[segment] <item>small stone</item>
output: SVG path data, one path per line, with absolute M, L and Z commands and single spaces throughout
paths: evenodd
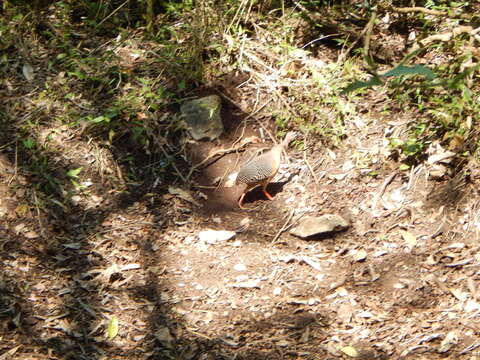
M 290 232 L 293 235 L 302 238 L 307 238 L 315 235 L 319 235 L 332 232 L 336 232 L 346 230 L 349 226 L 348 222 L 339 215 L 331 214 L 327 214 L 319 217 L 306 217 L 301 220 L 299 225 L 292 229 Z

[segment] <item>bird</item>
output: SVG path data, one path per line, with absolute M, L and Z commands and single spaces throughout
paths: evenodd
M 242 203 L 246 193 L 258 186 L 262 186 L 262 191 L 269 200 L 273 200 L 273 197 L 267 192 L 266 187 L 274 177 L 278 171 L 280 166 L 282 151 L 287 148 L 289 144 L 296 136 L 295 132 L 289 132 L 281 143 L 276 145 L 266 152 L 253 158 L 242 166 L 237 175 L 235 180 L 235 184 L 239 185 L 241 184 L 246 185 L 238 201 L 238 206 L 243 209 Z

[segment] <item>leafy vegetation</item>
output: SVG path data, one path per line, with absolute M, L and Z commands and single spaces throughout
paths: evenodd
M 445 154 L 456 158 L 447 164 L 452 168 L 463 159 L 480 156 L 479 115 L 480 3 L 426 0 L 413 7 L 398 7 L 413 1 L 247 0 L 163 0 L 3 0 L 0 5 L 0 157 L 2 236 L 3 259 L 10 261 L 0 273 L 0 316 L 4 321 L 0 358 L 14 357 L 20 339 L 24 358 L 41 346 L 43 358 L 88 359 L 121 358 L 126 343 L 133 342 L 128 358 L 134 353 L 154 359 L 205 358 L 212 344 L 226 344 L 237 351 L 244 330 L 217 339 L 183 326 L 177 320 L 186 313 L 179 306 L 172 306 L 173 316 L 167 315 L 168 303 L 178 304 L 179 297 L 170 298 L 152 277 L 165 279 L 179 269 L 190 268 L 181 263 L 162 265 L 163 246 L 174 248 L 182 241 L 193 242 L 187 230 L 163 231 L 169 222 L 181 228 L 194 214 L 199 203 L 210 196 L 192 175 L 202 164 L 193 167 L 185 123 L 179 114 L 179 106 L 187 99 L 213 93 L 222 95 L 226 126 L 233 136 L 247 138 L 247 125 L 264 136 L 281 137 L 289 130 L 302 131 L 294 144 L 303 151 L 304 161 L 317 186 L 321 181 L 318 170 L 325 154 L 336 161 L 337 147 L 352 149 L 332 179 L 340 182 L 358 168 L 367 187 L 348 185 L 324 198 L 341 201 L 342 211 L 357 200 L 364 200 L 381 184 L 386 155 L 403 171 L 429 159 L 429 149 L 440 144 Z M 412 232 L 419 219 L 416 206 L 396 190 L 390 200 L 400 203 L 398 210 L 382 199 L 392 175 L 371 202 L 375 223 L 392 221 L 387 227 L 374 229 L 370 219 L 361 238 L 372 241 L 359 243 L 378 250 L 379 243 L 385 244 L 385 258 L 391 249 L 402 212 L 408 209 Z M 314 356 L 322 356 L 316 340 L 325 338 L 323 319 L 305 318 L 307 328 L 291 329 L 296 322 L 281 318 L 283 335 L 295 335 L 264 342 L 280 357 L 288 357 L 296 335 Z M 475 249 L 456 241 L 466 252 L 450 252 L 439 260 L 427 253 L 428 247 L 410 255 L 432 268 L 438 265 L 443 280 L 446 270 L 461 273 L 465 258 L 476 267 Z M 441 232 L 458 234 L 467 228 L 446 228 L 427 222 L 417 237 L 402 229 L 408 251 L 428 237 L 431 244 Z M 269 236 L 264 219 L 278 216 L 279 236 L 297 219 L 297 208 L 286 219 L 277 210 L 261 214 L 260 230 Z M 413 333 L 408 343 L 417 348 L 414 341 L 449 346 L 458 341 L 420 336 L 405 328 L 398 331 L 388 323 L 389 335 Z M 394 290 L 415 290 L 400 300 L 426 305 L 423 300 L 433 286 L 402 284 Z M 369 265 L 372 256 L 366 247 L 352 263 L 348 259 L 350 250 L 332 253 L 332 257 L 341 254 L 347 264 Z M 314 209 L 324 200 L 308 194 L 289 205 Z M 343 281 L 352 275 L 350 270 L 343 275 L 339 290 L 350 290 L 364 276 L 354 270 L 354 283 Z M 479 305 L 458 289 L 454 297 L 475 313 Z M 200 311 L 190 319 L 196 323 L 212 321 L 212 311 Z M 360 133 L 376 144 L 365 152 L 355 135 Z M 351 211 L 358 221 L 370 205 L 366 201 Z M 459 185 L 442 193 L 460 204 Z M 181 346 L 181 338 L 194 335 L 205 341 Z M 348 356 L 360 355 L 353 345 L 337 348 Z M 383 359 L 403 348 L 391 346 L 381 350 Z M 194 221 L 221 224 L 222 218 L 209 216 Z M 443 212 L 443 199 L 435 218 L 455 221 Z M 352 318 L 356 309 L 342 308 L 343 318 Z M 339 337 L 334 336 L 329 350 L 334 357 Z M 300 182 L 292 197 L 312 183 Z M 360 319 L 363 330 L 374 312 Z M 311 356 L 299 346 L 294 356 Z M 299 267 L 318 266 L 313 262 L 296 262 Z M 469 216 L 478 219 L 478 203 Z M 142 276 L 124 274 L 138 268 Z M 25 257 L 12 261 L 14 250 Z M 439 229 L 424 237 L 427 227 Z M 456 276 L 448 288 L 460 285 Z M 445 268 L 444 257 L 454 266 Z M 469 230 L 479 233 L 475 222 Z M 216 299 L 214 291 L 209 296 L 210 303 Z M 322 328 L 314 338 L 314 326 Z M 228 358 L 244 358 L 235 352 Z M 454 174 L 438 171 L 440 177 Z M 449 356 L 448 349 L 436 355 Z M 263 342 L 252 337 L 252 345 Z M 377 212 L 382 205 L 388 212 Z
M 63 1 L 3 1 L 0 20 L 1 50 L 0 67 L 7 76 L 3 84 L 11 88 L 10 104 L 15 113 L 34 118 L 18 134 L 26 158 L 33 159 L 50 150 L 37 139 L 39 128 L 65 126 L 81 134 L 98 140 L 124 154 L 118 156 L 125 165 L 146 158 L 163 165 L 149 168 L 151 177 L 176 175 L 171 162 L 182 162 L 183 124 L 176 111 L 183 98 L 193 95 L 197 87 L 215 88 L 216 83 L 229 80 L 233 74 L 245 73 L 250 79 L 241 90 L 243 97 L 256 97 L 255 105 L 241 110 L 254 113 L 259 107 L 274 120 L 279 136 L 291 128 L 298 128 L 311 136 L 319 136 L 325 144 L 338 144 L 345 135 L 344 124 L 358 117 L 357 103 L 370 93 L 377 92 L 404 108 L 422 115 L 412 124 L 411 133 L 404 139 L 391 139 L 392 146 L 408 157 L 420 159 L 425 148 L 435 139 L 473 153 L 477 152 L 475 125 L 478 110 L 478 54 L 472 43 L 477 35 L 473 27 L 477 20 L 474 5 L 430 1 L 421 9 L 397 8 L 387 2 L 353 2 L 303 1 L 292 4 L 282 1 L 209 1 L 195 3 L 191 1 Z M 379 38 L 381 29 L 390 29 L 392 36 L 409 36 L 408 49 L 383 49 Z M 318 49 L 339 51 L 342 62 L 315 60 Z M 339 20 L 350 12 L 357 12 L 357 19 L 348 26 Z M 130 166 L 129 178 L 137 182 L 147 174 L 134 173 Z M 13 100 L 28 95 L 28 103 Z M 400 55 L 382 56 L 386 50 Z M 389 113 L 396 110 L 383 107 L 382 112 Z M 39 103 L 43 114 L 36 116 Z M 48 184 L 56 177 L 50 174 Z

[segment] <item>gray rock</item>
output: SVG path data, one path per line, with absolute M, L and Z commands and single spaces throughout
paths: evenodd
M 181 112 L 185 120 L 188 125 L 191 136 L 196 140 L 206 139 L 213 140 L 217 138 L 223 131 L 223 124 L 220 117 L 221 103 L 220 97 L 216 95 L 212 95 L 205 97 L 185 102 L 181 107 Z
M 346 230 L 349 226 L 348 222 L 339 215 L 331 214 L 327 214 L 319 217 L 306 217 L 301 220 L 298 226 L 297 226 L 289 232 L 293 235 L 302 238 L 306 238 L 315 235 L 320 235 L 325 233 L 336 232 Z

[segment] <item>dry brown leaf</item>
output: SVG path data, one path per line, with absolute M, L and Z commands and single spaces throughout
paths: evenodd
M 34 231 L 29 231 L 23 235 L 29 239 L 39 238 L 38 237 L 40 236 Z
M 169 186 L 168 190 L 170 194 L 175 195 L 182 199 L 191 203 L 197 206 L 201 206 L 192 196 L 190 193 L 180 188 L 172 187 L 174 186 Z

